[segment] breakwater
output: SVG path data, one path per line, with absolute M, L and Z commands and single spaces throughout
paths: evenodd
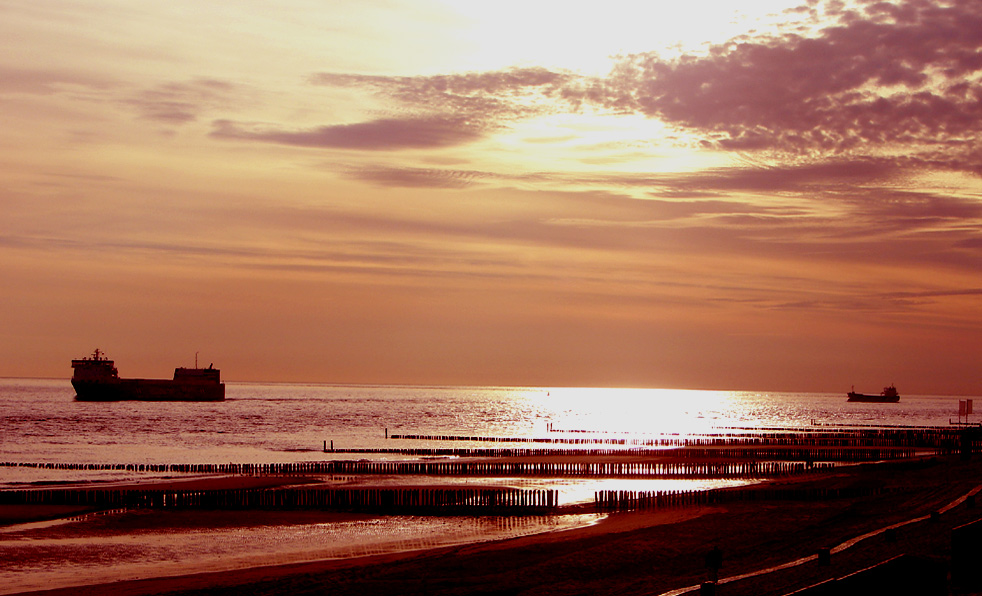
M 558 477 L 623 478 L 756 478 L 784 476 L 806 472 L 830 465 L 822 462 L 780 461 L 672 461 L 668 462 L 648 461 L 620 462 L 576 461 L 554 462 L 532 461 L 476 461 L 408 462 L 338 461 L 298 462 L 278 464 L 166 464 L 20 463 L 4 462 L 0 466 L 28 467 L 64 470 L 114 470 L 123 471 L 216 474 L 299 475 L 305 474 L 462 476 L 485 477 Z
M 591 461 L 567 462 L 511 461 L 405 462 L 363 462 L 335 461 L 336 473 L 351 474 L 481 476 L 493 477 L 526 476 L 616 478 L 754 478 L 784 476 L 808 471 L 813 467 L 802 462 L 747 461 L 741 462 L 598 462 Z
M 910 458 L 917 456 L 917 450 L 910 448 L 886 447 L 874 448 L 799 447 L 708 447 L 704 448 L 633 448 L 629 450 L 597 449 L 570 450 L 566 449 L 504 448 L 446 448 L 358 449 L 334 448 L 324 453 L 373 455 L 394 454 L 409 456 L 496 458 L 517 457 L 581 457 L 632 456 L 650 458 L 695 460 L 700 459 L 731 459 L 840 462 L 860 462 Z
M 279 474 L 333 474 L 333 461 L 320 462 L 257 463 L 130 463 L 66 462 L 0 462 L 0 467 L 22 467 L 53 470 L 118 471 L 157 473 L 226 474 L 252 474 L 256 475 Z
M 881 495 L 886 490 L 881 487 L 824 488 L 816 487 L 794 488 L 754 488 L 752 489 L 715 489 L 696 491 L 599 491 L 595 493 L 594 504 L 598 511 L 607 512 L 645 510 L 664 508 L 720 504 L 740 501 L 801 500 L 813 501 Z
M 559 506 L 557 491 L 501 488 L 321 488 L 280 487 L 263 489 L 191 490 L 126 488 L 114 489 L 82 489 L 66 488 L 10 490 L 0 491 L 0 505 L 62 505 L 85 506 L 101 509 L 141 508 L 164 509 L 338 510 L 381 513 L 450 514 L 534 514 L 545 513 Z
M 755 431 L 708 433 L 696 435 L 661 435 L 649 438 L 637 438 L 620 437 L 615 433 L 595 433 L 600 436 L 562 436 L 591 433 L 584 430 L 549 431 L 560 436 L 516 437 L 418 434 L 385 434 L 389 439 L 452 442 L 482 442 L 620 446 L 655 447 L 801 446 L 850 447 L 899 447 L 942 448 L 959 444 L 964 429 L 944 427 L 920 428 L 874 428 L 827 430 L 802 429 L 791 432 L 785 430 L 761 429 Z
M 679 507 L 720 504 L 747 501 L 793 500 L 798 501 L 819 501 L 836 499 L 874 496 L 899 489 L 887 489 L 881 486 L 858 486 L 840 487 L 815 485 L 790 487 L 761 484 L 748 487 L 724 488 L 701 490 L 643 491 L 597 491 L 594 495 L 594 506 L 598 511 L 607 512 L 645 510 L 669 507 Z M 859 469 L 889 469 L 899 472 L 921 469 L 938 465 L 939 458 L 921 458 L 913 460 L 859 464 Z

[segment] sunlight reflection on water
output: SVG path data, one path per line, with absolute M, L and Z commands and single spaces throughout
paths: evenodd
M 387 434 L 451 435 L 561 439 L 583 430 L 620 437 L 709 433 L 732 427 L 809 427 L 815 424 L 890 424 L 945 425 L 957 414 L 957 398 L 904 396 L 899 404 L 847 404 L 844 394 L 828 394 L 650 389 L 453 387 L 354 386 L 228 383 L 228 401 L 219 403 L 165 403 L 143 402 L 97 403 L 75 402 L 68 380 L 0 379 L 0 401 L 5 421 L 0 427 L 0 454 L 5 461 L 46 462 L 202 463 L 312 461 L 334 458 L 393 458 L 389 455 L 357 454 L 323 454 L 321 445 L 331 441 L 340 449 L 350 448 L 386 450 L 423 447 L 528 447 L 519 443 L 437 444 L 418 441 L 387 439 Z
M 667 433 L 687 434 L 703 432 L 715 422 L 723 420 L 729 404 L 735 399 L 733 392 L 660 389 L 557 388 L 537 396 L 543 406 L 555 407 L 557 420 L 552 427 L 567 430 L 584 430 L 597 432 L 638 433 L 650 434 Z

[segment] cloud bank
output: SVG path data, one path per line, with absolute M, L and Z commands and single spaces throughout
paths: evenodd
M 906 0 L 895 3 L 862 0 L 851 9 L 838 2 L 802 6 L 812 14 L 813 30 L 735 39 L 709 48 L 705 54 L 668 59 L 652 52 L 621 57 L 606 78 L 594 78 L 540 68 L 513 68 L 499 71 L 428 76 L 376 76 L 320 72 L 309 79 L 313 85 L 362 89 L 400 105 L 400 116 L 300 130 L 249 125 L 226 120 L 215 121 L 214 137 L 313 147 L 370 150 L 441 148 L 469 143 L 533 117 L 588 108 L 618 114 L 642 114 L 698 136 L 707 147 L 739 152 L 772 151 L 814 158 L 835 154 L 880 156 L 907 154 L 925 167 L 982 173 L 982 148 L 976 140 L 982 132 L 982 16 L 975 1 Z
M 606 82 L 604 104 L 621 110 L 635 111 L 699 132 L 722 148 L 733 150 L 775 150 L 806 153 L 819 152 L 865 151 L 899 145 L 960 151 L 974 163 L 953 165 L 978 171 L 977 142 L 982 112 L 982 53 L 982 15 L 976 2 L 910 0 L 900 3 L 862 2 L 859 10 L 846 10 L 834 15 L 838 21 L 810 37 L 799 33 L 739 40 L 711 48 L 708 55 L 667 61 L 654 54 L 640 54 L 623 58 Z

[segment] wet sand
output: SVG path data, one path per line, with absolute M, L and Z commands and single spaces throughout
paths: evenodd
M 139 488 L 195 490 L 225 490 L 272 487 L 316 483 L 316 479 L 311 478 L 283 476 L 247 476 L 205 475 L 194 477 L 178 477 L 135 482 L 108 482 L 89 485 L 60 483 L 51 488 L 89 487 L 94 488 Z M 0 526 L 4 526 L 58 519 L 95 512 L 96 508 L 81 506 L 57 505 L 0 505 Z M 33 488 L 44 488 L 44 484 Z
M 708 579 L 703 557 L 712 546 L 719 546 L 724 554 L 720 595 L 781 594 L 873 565 L 904 552 L 944 561 L 950 554 L 950 528 L 982 518 L 982 507 L 959 503 L 934 517 L 898 527 L 894 536 L 874 533 L 878 529 L 931 515 L 946 508 L 982 484 L 982 462 L 949 458 L 919 467 L 885 466 L 857 466 L 779 481 L 782 486 L 843 488 L 880 487 L 886 490 L 873 496 L 812 501 L 760 501 L 612 515 L 595 526 L 499 541 L 366 557 L 125 582 L 44 592 L 48 594 L 169 594 L 200 595 L 256 593 L 274 595 L 336 594 L 362 596 L 404 594 L 662 594 L 697 585 Z M 832 555 L 832 565 L 821 566 L 814 560 L 787 569 L 728 583 L 726 579 L 812 556 L 822 547 L 835 547 L 867 533 L 872 536 Z M 208 528 L 222 518 L 207 512 L 186 512 L 165 522 Z M 253 523 L 278 523 L 295 512 L 249 512 Z

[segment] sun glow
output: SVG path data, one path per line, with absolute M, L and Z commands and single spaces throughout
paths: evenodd
M 553 431 L 583 433 L 607 436 L 611 438 L 628 438 L 664 434 L 692 435 L 707 432 L 719 421 L 726 419 L 727 402 L 733 399 L 732 392 L 692 390 L 624 388 L 557 388 L 549 390 L 542 404 L 555 409 L 556 420 L 551 427 Z
M 787 0 L 769 0 L 735 4 L 719 0 L 698 0 L 684 3 L 640 2 L 633 0 L 615 0 L 599 5 L 588 3 L 563 4 L 560 9 L 552 2 L 517 0 L 489 3 L 448 0 L 447 5 L 464 18 L 468 31 L 461 58 L 476 68 L 498 68 L 531 63 L 530 57 L 535 56 L 535 64 L 572 69 L 585 74 L 605 75 L 612 66 L 612 56 L 654 51 L 667 55 L 704 50 L 708 41 L 720 42 L 744 33 L 760 20 L 798 4 Z

